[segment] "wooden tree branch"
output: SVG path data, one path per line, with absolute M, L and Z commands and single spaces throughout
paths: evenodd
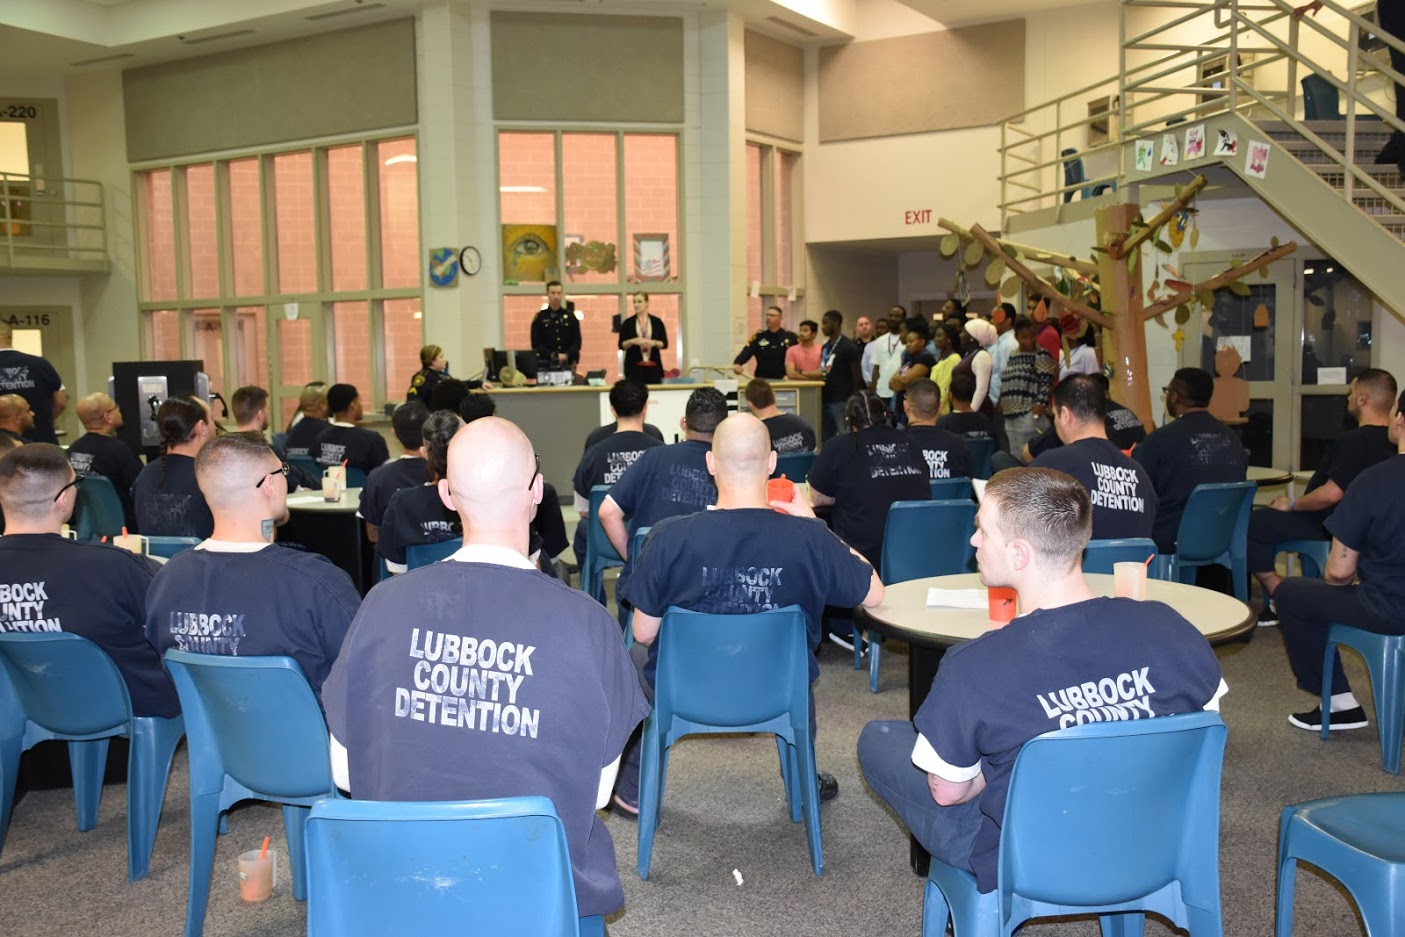
M 1103 314 L 1081 302 L 1068 297 L 1043 281 L 1024 265 L 1014 258 L 1004 254 L 995 238 L 977 224 L 970 229 L 971 236 L 984 245 L 987 252 L 1003 259 L 1007 268 L 1027 285 L 1034 289 L 1056 306 L 1065 308 L 1103 328 L 1112 328 L 1112 321 Z
M 1151 319 L 1190 300 L 1198 292 L 1204 290 L 1216 290 L 1282 258 L 1296 250 L 1296 242 L 1290 242 L 1264 252 L 1242 265 L 1231 269 L 1198 284 L 1194 284 L 1170 297 L 1147 307 L 1143 312 L 1144 319 Z
M 1033 261 L 1076 271 L 1083 276 L 1096 277 L 1097 269 L 1095 264 L 1058 254 L 1045 249 L 1017 243 L 1003 238 L 997 239 L 999 245 L 1011 247 Z M 938 222 L 939 227 L 965 238 L 972 236 L 970 231 L 960 226 L 949 219 L 941 218 Z
M 1176 197 L 1144 226 L 1133 233 L 1119 244 L 1114 243 L 1108 247 L 1114 257 L 1124 259 L 1137 249 L 1177 212 L 1187 207 L 1196 194 L 1206 185 L 1206 177 L 1197 175 L 1191 183 L 1182 189 L 1181 193 Z

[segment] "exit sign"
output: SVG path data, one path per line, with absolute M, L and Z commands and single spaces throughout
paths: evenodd
M 931 219 L 931 209 L 921 209 L 919 210 L 908 210 L 904 212 L 905 225 L 923 224 L 930 223 Z

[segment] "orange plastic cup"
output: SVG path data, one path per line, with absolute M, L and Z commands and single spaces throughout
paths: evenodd
M 795 484 L 783 475 L 778 478 L 767 480 L 767 493 L 768 501 L 782 501 L 789 502 L 793 500 L 795 491 Z
M 1006 624 L 1013 620 L 1017 613 L 1017 593 L 1013 588 L 1005 587 L 988 587 L 988 606 L 989 620 L 993 623 Z

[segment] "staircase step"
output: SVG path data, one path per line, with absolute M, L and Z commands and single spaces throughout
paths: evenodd
M 1373 163 L 1361 163 L 1356 167 L 1386 187 L 1393 189 L 1405 186 L 1405 180 L 1396 164 L 1390 163 L 1379 164 Z M 1313 164 L 1309 167 L 1331 185 L 1339 188 L 1343 187 L 1346 174 L 1345 168 L 1333 162 L 1328 164 Z

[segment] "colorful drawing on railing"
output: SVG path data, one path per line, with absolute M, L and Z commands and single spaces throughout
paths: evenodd
M 1217 129 L 1217 140 L 1213 155 L 1218 156 L 1234 156 L 1238 154 L 1239 148 L 1239 141 L 1237 131 L 1222 129 Z
M 1198 159 L 1205 156 L 1205 126 L 1201 124 L 1188 128 L 1185 133 L 1184 158 L 1188 160 Z
M 1179 142 L 1175 133 L 1165 133 L 1162 137 L 1160 164 L 1163 167 L 1173 167 L 1178 165 L 1179 159 Z
M 1149 172 L 1153 169 L 1155 144 L 1153 140 L 1136 140 L 1135 145 L 1135 167 L 1137 172 Z
M 1250 176 L 1261 179 L 1266 177 L 1267 168 L 1270 152 L 1270 148 L 1267 142 L 1255 141 L 1250 141 L 1245 164 L 1245 173 Z

